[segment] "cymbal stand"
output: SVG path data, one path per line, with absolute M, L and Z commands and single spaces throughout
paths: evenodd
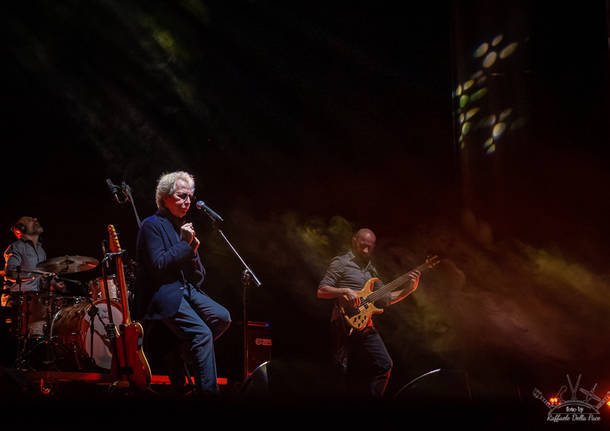
M 20 267 L 17 267 L 17 275 L 16 282 L 19 286 L 19 310 L 23 311 L 24 319 L 18 319 L 19 354 L 16 360 L 16 368 L 32 368 L 33 364 L 29 362 L 32 354 L 39 346 L 43 345 L 45 354 L 44 359 L 41 363 L 46 366 L 55 363 L 56 360 L 54 346 L 50 335 L 53 316 L 52 309 L 53 303 L 53 299 L 49 288 L 43 288 L 46 292 L 39 292 L 39 296 L 25 295 L 22 289 L 22 280 L 20 276 Z M 30 321 L 32 301 L 43 301 L 42 305 L 45 310 L 45 322 L 42 329 L 42 337 L 35 339 L 31 339 L 30 335 Z M 47 276 L 42 276 L 47 280 Z
M 25 308 L 25 323 L 21 317 L 21 315 L 24 309 L 24 300 L 22 288 L 21 269 L 20 265 L 16 267 L 16 278 L 15 282 L 18 287 L 18 294 L 17 307 L 19 314 L 16 328 L 18 341 L 17 348 L 17 352 L 15 362 L 15 368 L 20 368 L 25 366 L 26 358 L 27 341 L 29 333 L 29 314 L 30 316 L 29 306 Z
M 55 299 L 56 299 L 50 288 L 51 283 L 50 276 L 42 276 L 47 284 L 45 289 L 46 291 L 46 297 L 43 299 L 46 311 L 45 312 L 45 325 L 43 329 L 43 337 L 38 344 L 45 344 L 45 366 L 55 362 L 55 357 L 54 346 L 52 342 L 50 333 L 53 319 L 53 308 Z

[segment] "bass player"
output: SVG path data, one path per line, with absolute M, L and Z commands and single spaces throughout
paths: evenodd
M 340 310 L 359 306 L 361 298 L 358 294 L 370 279 L 379 277 L 377 271 L 371 260 L 372 254 L 376 244 L 376 237 L 373 231 L 363 227 L 352 236 L 351 250 L 344 254 L 334 257 L 318 286 L 317 295 L 318 299 L 328 299 L 337 301 L 331 316 L 331 328 L 334 342 L 333 351 L 333 358 L 340 370 L 347 377 L 348 389 L 353 396 L 379 399 L 383 397 L 389 380 L 393 362 L 383 341 L 371 318 L 364 328 L 356 331 L 346 325 Z M 411 271 L 407 277 L 407 281 L 401 289 L 390 292 L 376 301 L 375 306 L 386 307 L 403 299 L 417 287 L 421 275 L 420 271 Z M 372 290 L 381 288 L 382 283 L 378 280 Z

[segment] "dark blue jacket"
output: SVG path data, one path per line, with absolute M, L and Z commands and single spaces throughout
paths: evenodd
M 177 312 L 183 295 L 183 288 L 188 282 L 200 290 L 204 279 L 205 271 L 198 254 L 194 252 L 187 242 L 180 238 L 179 227 L 181 222 L 169 213 L 165 208 L 161 208 L 152 216 L 145 219 L 142 223 L 137 239 L 136 259 L 137 263 L 136 290 L 134 301 L 135 320 L 156 320 L 171 317 Z

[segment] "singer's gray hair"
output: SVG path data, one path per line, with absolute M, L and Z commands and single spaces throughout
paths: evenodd
M 178 180 L 182 180 L 186 182 L 194 193 L 195 187 L 194 177 L 189 173 L 182 171 L 175 171 L 177 172 L 166 173 L 162 175 L 158 180 L 155 195 L 156 203 L 158 208 L 164 207 L 163 201 L 168 196 L 174 193 L 176 189 L 176 183 Z

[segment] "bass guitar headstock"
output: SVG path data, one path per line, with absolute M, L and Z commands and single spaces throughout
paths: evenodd
M 119 252 L 121 251 L 121 247 L 119 241 L 117 233 L 113 225 L 108 225 L 109 241 L 109 245 L 111 252 Z
M 427 255 L 425 260 L 425 264 L 429 270 L 430 269 L 431 269 L 438 265 L 440 263 L 440 259 L 438 255 Z

